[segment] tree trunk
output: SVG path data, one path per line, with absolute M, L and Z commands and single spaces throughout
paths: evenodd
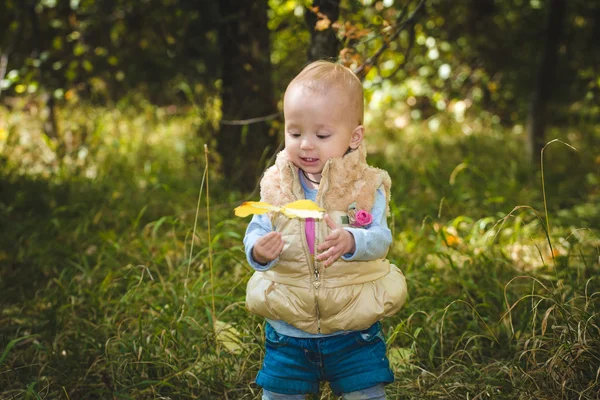
M 277 143 L 277 133 L 271 130 L 269 121 L 264 121 L 246 124 L 232 124 L 228 122 L 255 118 L 275 113 L 276 107 L 273 97 L 273 86 L 271 80 L 270 45 L 267 21 L 267 2 L 263 0 L 219 0 L 219 7 L 221 19 L 219 31 L 221 54 L 222 82 L 222 119 L 217 147 L 222 159 L 222 169 L 229 184 L 246 191 L 254 188 L 258 179 L 263 172 L 266 162 L 275 150 Z
M 313 11 L 317 7 L 319 12 L 328 18 L 332 25 L 339 17 L 339 10 L 340 0 L 313 0 L 313 10 L 306 10 L 305 16 L 305 20 L 311 33 L 311 41 L 308 53 L 308 62 L 324 59 L 332 59 L 337 60 L 339 53 L 339 42 L 334 31 L 330 25 L 327 29 L 319 30 L 315 28 L 317 22 L 320 17 Z
M 551 0 L 548 18 L 546 24 L 545 39 L 543 50 L 537 66 L 530 104 L 528 119 L 528 138 L 527 142 L 528 148 L 528 155 L 532 164 L 537 165 L 540 160 L 540 153 L 545 143 L 546 110 L 549 98 L 552 92 L 554 73 L 556 66 L 558 51 L 563 28 L 566 9 L 566 0 Z

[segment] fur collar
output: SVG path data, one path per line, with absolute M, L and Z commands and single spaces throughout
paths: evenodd
M 317 199 L 321 198 L 321 188 L 327 188 L 321 204 L 328 211 L 337 210 L 346 211 L 349 205 L 356 202 L 359 209 L 372 210 L 376 190 L 383 184 L 388 201 L 391 182 L 387 172 L 369 166 L 366 161 L 366 147 L 362 143 L 357 149 L 341 157 L 328 160 L 322 172 L 321 182 Z M 280 206 L 304 197 L 299 181 L 299 169 L 288 158 L 284 149 L 277 156 L 275 164 L 266 171 L 261 182 L 261 198 L 269 203 Z

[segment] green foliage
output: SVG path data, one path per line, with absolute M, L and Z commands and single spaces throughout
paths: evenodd
M 2 1 L 4 9 L 0 22 L 9 28 L 0 33 L 0 48 L 8 60 L 8 74 L 0 77 L 2 89 L 11 94 L 49 93 L 58 99 L 70 99 L 76 94 L 100 103 L 119 100 L 127 96 L 132 89 L 142 90 L 154 103 L 177 102 L 180 92 L 165 89 L 180 81 L 197 82 L 210 87 L 216 77 L 218 64 L 207 61 L 217 57 L 216 34 L 216 3 L 208 2 L 164 1 L 160 2 L 98 1 L 48 1 L 37 0 L 29 2 Z
M 310 34 L 305 25 L 304 19 L 305 7 L 311 4 L 306 1 L 270 0 L 269 3 L 270 8 L 268 12 L 269 16 L 269 29 L 271 33 L 272 50 L 271 51 L 271 60 L 273 67 L 273 79 L 275 83 L 276 94 L 276 98 L 280 98 L 287 84 L 300 70 L 306 62 L 306 50 L 308 47 L 310 39 Z
M 232 209 L 246 198 L 237 193 L 223 192 L 213 158 L 209 159 L 211 259 L 205 190 L 201 198 L 196 236 L 192 236 L 199 190 L 205 166 L 202 145 L 211 139 L 194 135 L 205 122 L 194 112 L 174 112 L 158 107 L 108 109 L 78 105 L 58 112 L 59 122 L 74 139 L 59 163 L 59 147 L 43 137 L 38 119 L 32 112 L 0 110 L 0 182 L 0 225 L 10 228 L 0 235 L 0 385 L 3 397 L 50 398 L 259 398 L 260 390 L 252 383 L 264 351 L 263 321 L 243 308 L 245 283 L 252 273 L 245 260 L 242 239 L 247 221 L 233 217 Z M 595 398 L 599 387 L 596 379 L 600 345 L 598 322 L 600 303 L 598 222 L 600 218 L 596 177 L 598 167 L 585 144 L 584 126 L 571 129 L 577 153 L 556 145 L 546 149 L 546 184 L 552 229 L 546 237 L 539 176 L 522 168 L 522 137 L 492 124 L 483 124 L 468 135 L 451 116 L 438 115 L 440 126 L 435 132 L 424 124 L 408 124 L 401 134 L 387 127 L 398 116 L 372 113 L 367 138 L 373 164 L 389 169 L 393 182 L 391 229 L 395 241 L 388 257 L 406 273 L 410 299 L 398 315 L 383 322 L 396 382 L 387 388 L 389 398 L 461 399 L 487 396 L 493 398 Z M 325 387 L 322 398 L 334 398 Z M 229 335 L 217 334 L 225 327 Z
M 0 25 L 8 27 L 0 33 L 0 55 L 6 56 L 7 68 L 0 80 L 0 90 L 5 94 L 23 96 L 34 94 L 51 95 L 60 100 L 75 101 L 80 98 L 102 104 L 131 99 L 131 91 L 144 93 L 146 99 L 155 104 L 180 103 L 189 97 L 181 89 L 181 82 L 194 89 L 194 96 L 211 96 L 220 90 L 221 66 L 230 60 L 219 60 L 219 11 L 217 2 L 193 2 L 182 0 L 137 3 L 129 1 L 36 1 L 22 2 L 6 0 L 0 3 Z M 394 96 L 410 106 L 410 120 L 425 120 L 436 112 L 448 111 L 477 120 L 482 112 L 492 113 L 495 122 L 508 126 L 525 121 L 539 54 L 545 43 L 544 27 L 549 2 L 519 0 L 455 2 L 427 0 L 423 11 L 392 41 L 392 36 L 402 18 L 414 10 L 419 0 L 370 0 L 362 2 L 341 1 L 340 20 L 334 25 L 342 48 L 339 56 L 348 64 L 356 68 L 385 44 L 390 45 L 367 75 L 365 86 L 374 90 L 392 86 L 397 92 Z M 600 111 L 597 100 L 599 84 L 595 67 L 600 61 L 595 50 L 599 10 L 596 2 L 569 0 L 550 105 L 549 122 L 558 124 L 591 123 Z M 277 99 L 289 80 L 305 63 L 311 27 L 305 27 L 304 14 L 313 2 L 305 0 L 269 0 L 269 27 L 271 34 L 271 59 Z
M 408 24 L 396 40 L 391 39 L 403 16 L 415 9 L 418 1 L 369 1 L 361 2 L 343 2 L 342 26 L 337 33 L 346 49 L 341 51 L 350 66 L 357 67 L 375 54 L 386 43 L 388 47 L 368 74 L 365 83 L 367 88 L 394 87 L 415 112 L 410 114 L 414 120 L 424 120 L 436 112 L 451 111 L 477 118 L 482 111 L 492 113 L 498 121 L 508 126 L 525 121 L 534 84 L 536 66 L 546 39 L 544 28 L 550 2 L 517 0 L 456 2 L 441 0 L 427 0 L 424 12 L 420 13 L 413 24 Z M 596 100 L 599 82 L 592 71 L 598 63 L 598 52 L 591 50 L 589 43 L 593 42 L 599 14 L 598 5 L 582 0 L 567 1 L 567 13 L 565 17 L 565 33 L 562 38 L 550 101 L 549 122 L 564 124 L 573 120 L 588 120 L 599 111 Z

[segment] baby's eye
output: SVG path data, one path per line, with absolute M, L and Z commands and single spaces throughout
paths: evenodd
M 320 139 L 325 139 L 327 138 L 331 136 L 328 134 L 317 134 L 317 137 Z
M 296 132 L 288 132 L 288 133 L 290 136 L 295 138 L 300 137 L 300 133 Z

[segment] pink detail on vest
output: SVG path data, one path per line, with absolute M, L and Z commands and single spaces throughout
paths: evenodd
M 315 254 L 314 253 L 315 235 L 315 222 L 313 218 L 307 218 L 305 221 L 305 228 L 306 238 L 309 250 L 311 255 Z

